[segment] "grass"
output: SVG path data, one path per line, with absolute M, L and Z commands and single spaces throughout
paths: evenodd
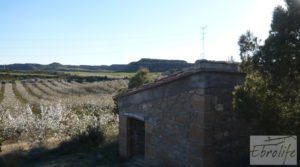
M 61 77 L 61 76 L 57 74 L 53 74 L 44 72 L 34 72 L 30 71 L 26 72 L 18 71 L 0 71 L 0 81 L 13 81 L 27 79 L 44 78 L 57 78 Z
M 40 84 L 47 88 L 53 92 L 60 94 L 65 94 L 63 95 L 67 94 L 63 92 L 53 88 L 53 87 L 50 86 L 45 83 L 45 81 L 39 82 L 42 83 Z M 47 92 L 43 89 L 35 85 L 35 86 L 41 90 L 42 92 L 43 90 L 43 93 L 47 94 Z M 53 82 L 47 81 L 48 82 L 52 83 Z M 48 94 L 50 97 L 49 93 Z
M 39 105 L 36 103 L 29 103 L 29 101 L 23 97 L 17 89 L 16 87 L 16 83 L 13 83 L 12 85 L 13 91 L 15 95 L 16 98 L 23 104 L 29 104 L 30 107 L 33 114 L 38 115 L 41 113 Z
M 35 148 L 26 152 L 20 152 L 20 151 L 0 156 L 0 167 L 28 167 L 51 166 L 80 166 L 84 167 L 104 165 L 107 166 L 119 166 L 122 161 L 118 153 L 118 146 L 117 137 L 114 138 L 114 140 L 105 141 L 105 137 L 102 132 L 101 128 L 93 127 L 89 127 L 86 132 L 78 135 L 69 140 L 62 143 L 56 148 L 52 149 L 48 149 L 44 147 Z
M 120 159 L 118 153 L 117 134 L 115 118 L 113 116 L 113 121 L 106 123 L 104 127 L 110 126 L 112 124 L 111 129 L 104 128 L 104 131 L 106 136 L 104 141 L 99 129 L 89 129 L 85 132 L 74 137 L 72 137 L 75 133 L 69 136 L 71 139 L 64 142 L 58 147 L 54 149 L 50 149 L 49 147 L 43 147 L 43 144 L 38 145 L 41 147 L 34 146 L 28 151 L 18 151 L 4 155 L 0 155 L 0 166 L 9 167 L 26 166 L 24 167 L 51 165 L 52 162 L 64 166 L 65 162 L 73 164 L 73 166 L 94 166 L 99 165 L 114 166 L 118 166 Z M 23 103 L 28 103 L 32 111 L 35 115 L 40 114 L 41 107 L 38 100 L 35 106 L 35 98 L 30 97 L 33 96 L 39 99 L 48 99 L 49 94 L 47 94 L 38 88 L 45 88 L 50 85 L 48 93 L 52 94 L 52 90 L 56 88 L 49 84 L 45 85 L 38 80 L 34 80 L 30 82 L 20 81 L 27 92 L 26 94 L 21 86 L 19 91 L 18 82 L 12 82 L 13 91 L 15 98 Z M 117 85 L 123 85 L 120 79 L 104 82 L 100 84 L 99 83 L 87 84 L 86 88 L 82 83 L 82 89 L 87 88 L 92 94 L 94 89 L 104 89 L 99 94 L 113 93 L 119 86 Z M 89 106 L 89 103 L 83 103 L 83 107 L 87 107 L 89 111 L 97 111 L 94 113 L 87 113 L 96 118 L 101 117 L 100 113 L 111 110 L 111 105 L 110 100 L 104 99 L 104 103 L 98 107 L 98 103 L 93 106 Z M 31 131 L 27 133 L 33 136 L 43 134 L 39 132 L 45 131 L 45 134 L 48 134 L 48 129 L 42 129 L 42 131 L 37 130 L 28 128 Z M 50 129 L 51 135 L 46 135 L 42 138 L 46 140 L 52 137 L 52 129 Z M 4 84 L 0 84 L 0 93 L 4 91 Z M 60 134 L 68 134 L 65 130 Z M 89 85 L 94 86 L 89 89 Z M 27 138 L 26 138 L 23 142 L 27 142 Z M 65 140 L 67 138 L 61 138 L 61 140 Z M 70 126 L 76 125 L 76 122 Z M 111 97 L 106 95 L 103 97 Z M 81 119 L 77 122 L 85 120 Z M 26 95 L 32 95 L 27 97 Z M 35 117 L 39 119 L 41 117 Z M 57 135 L 56 131 L 54 135 Z M 70 105 L 75 106 L 75 104 Z
M 24 83 L 24 87 L 27 92 L 32 96 L 34 96 L 38 98 L 39 99 L 43 99 L 43 97 L 39 95 L 30 89 L 27 84 L 30 84 L 28 83 Z
M 66 74 L 72 75 L 85 77 L 90 76 L 102 77 L 115 78 L 129 78 L 133 76 L 134 74 L 135 73 L 127 72 L 63 72 Z
M 94 76 L 95 77 L 105 77 L 114 79 L 129 78 L 133 77 L 135 74 L 135 72 L 65 72 L 63 73 L 71 75 L 75 76 L 88 77 Z M 159 72 L 155 72 L 153 73 L 149 73 L 151 74 L 156 78 L 162 74 Z
M 117 79 L 130 78 L 136 73 L 132 72 L 116 72 L 110 71 L 96 72 L 92 72 L 72 71 L 58 71 L 54 73 L 41 72 L 27 71 L 0 71 L 0 81 L 13 81 L 26 79 L 30 79 L 45 78 L 43 79 L 49 78 L 47 79 L 54 78 L 65 78 L 76 77 L 80 80 L 85 79 L 85 77 L 101 77 L 102 81 L 104 79 Z M 151 73 L 155 78 L 161 74 L 162 73 L 157 72 L 155 73 Z M 75 78 L 71 79 L 74 80 L 74 79 Z
M 1 84 L 0 95 L 0 104 L 4 98 L 4 94 L 5 84 L 3 83 Z
M 54 74 L 45 73 L 42 73 L 28 72 L 10 71 L 8 72 L 0 71 L 0 74 L 5 74 L 19 76 L 36 76 L 49 77 L 58 76 Z
M 13 83 L 12 86 L 12 88 L 16 98 L 23 104 L 27 104 L 29 102 L 24 98 L 23 97 L 17 89 L 16 87 L 16 83 Z
M 37 83 L 32 83 L 33 86 L 38 90 L 44 94 L 48 96 L 52 96 L 51 95 L 48 91 L 46 91 L 42 88 L 40 86 L 39 87 Z M 43 82 L 39 82 L 42 83 L 40 84 L 46 87 L 47 88 L 49 87 L 45 86 Z M 50 90 L 52 91 L 51 88 Z

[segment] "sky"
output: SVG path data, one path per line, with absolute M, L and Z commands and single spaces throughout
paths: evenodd
M 48 64 L 54 62 L 77 65 L 97 65 L 124 64 L 144 58 L 185 60 L 192 63 L 201 58 L 224 61 L 232 56 L 234 60 L 239 61 L 239 49 L 237 43 L 239 36 L 249 30 L 253 32 L 256 36 L 263 40 L 268 36 L 273 10 L 277 5 L 284 5 L 283 0 L 174 0 L 48 0 L 0 0 L 0 64 L 25 63 L 33 63 Z M 202 39 L 202 27 L 206 27 L 205 31 L 204 50 Z M 204 51 L 204 57 L 199 56 Z

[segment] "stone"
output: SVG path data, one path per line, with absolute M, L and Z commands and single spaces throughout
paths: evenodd
M 204 142 L 204 136 L 205 138 L 204 130 L 200 128 L 190 128 L 189 133 L 189 139 L 195 141 L 195 140 L 200 142 Z
M 204 95 L 205 93 L 205 89 L 198 89 L 196 92 L 197 95 Z
M 174 109 L 173 107 L 174 112 L 184 112 L 184 106 L 180 103 L 176 103 L 178 104 L 175 104 Z
M 223 111 L 224 108 L 222 104 L 218 104 L 216 105 L 215 106 L 215 110 L 218 111 Z
M 203 164 L 203 159 L 200 157 L 191 155 L 189 158 L 189 166 L 192 167 L 204 167 Z
M 202 111 L 203 112 L 205 108 L 205 96 L 193 95 L 191 99 L 191 103 L 194 110 L 198 111 Z
M 177 114 L 176 119 L 175 117 L 175 122 L 179 124 L 177 125 L 186 125 L 187 124 L 189 120 L 188 119 L 188 115 L 184 113 L 185 114 Z
M 119 129 L 120 130 L 119 137 L 119 151 L 122 156 L 130 157 L 133 151 L 129 143 L 130 137 L 128 129 L 132 128 L 130 124 L 127 120 L 132 117 L 139 118 L 144 118 L 145 132 L 145 137 L 144 141 L 145 149 L 144 153 L 147 166 L 177 166 L 216 167 L 215 161 L 222 164 L 223 160 L 217 153 L 226 154 L 226 161 L 234 160 L 235 156 L 228 151 L 243 146 L 247 149 L 249 136 L 245 131 L 244 125 L 238 123 L 239 119 L 235 119 L 235 112 L 232 111 L 232 92 L 236 83 L 240 83 L 244 75 L 228 70 L 226 63 L 218 63 L 217 68 L 213 68 L 214 62 L 207 61 L 204 67 L 209 69 L 192 69 L 196 72 L 185 76 L 175 75 L 164 83 L 157 82 L 152 86 L 140 91 L 133 94 L 122 97 L 118 99 L 120 120 Z M 233 148 L 232 142 L 243 143 L 243 145 L 236 144 Z M 224 64 L 225 71 L 222 70 Z M 237 135 L 243 135 L 241 138 Z M 127 113 L 126 117 L 123 113 Z

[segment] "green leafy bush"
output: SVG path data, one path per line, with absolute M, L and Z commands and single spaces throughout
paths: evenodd
M 153 82 L 154 81 L 154 77 L 150 74 L 149 70 L 145 68 L 141 68 L 130 80 L 128 86 L 129 89 L 135 88 L 147 83 Z

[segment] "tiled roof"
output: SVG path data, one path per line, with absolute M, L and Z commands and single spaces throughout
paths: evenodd
M 218 62 L 212 61 L 214 62 L 208 61 L 201 61 L 201 62 L 195 65 L 194 67 L 190 68 L 183 69 L 182 71 L 176 72 L 172 74 L 165 77 L 159 79 L 152 83 L 147 84 L 140 86 L 140 87 L 129 90 L 117 97 L 122 97 L 131 95 L 146 90 L 158 87 L 165 84 L 176 81 L 183 78 L 193 75 L 203 72 L 217 72 L 236 73 L 240 73 L 238 69 L 238 68 L 237 64 L 228 63 L 224 62 Z

